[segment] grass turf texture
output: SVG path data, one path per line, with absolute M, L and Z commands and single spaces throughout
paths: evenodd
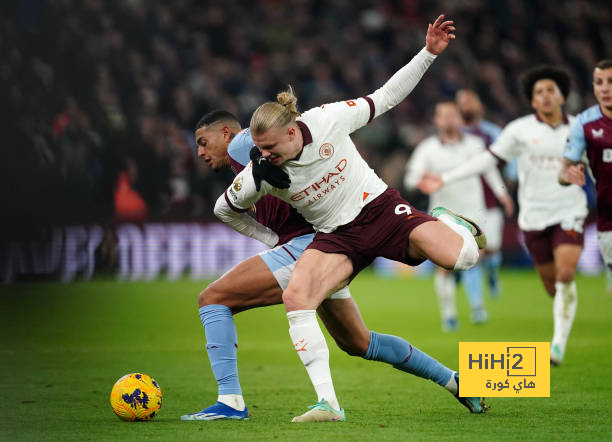
M 493 408 L 487 415 L 472 415 L 440 387 L 377 362 L 370 362 L 341 353 L 328 337 L 336 392 L 347 413 L 347 423 L 293 424 L 289 420 L 315 402 L 312 386 L 289 341 L 285 314 L 281 305 L 237 314 L 239 367 L 244 395 L 252 415 L 249 421 L 180 422 L 180 415 L 198 410 L 216 401 L 216 387 L 204 348 L 204 333 L 197 314 L 197 295 L 205 284 L 191 281 L 138 283 L 119 283 L 109 280 L 67 284 L 29 283 L 0 287 L 0 319 L 3 326 L 0 341 L 0 440 L 162 440 L 407 440 L 473 439 L 484 440 L 612 440 L 612 336 L 610 332 L 612 299 L 604 294 L 604 278 L 578 278 L 579 306 L 564 365 L 551 370 L 551 398 L 493 398 L 488 401 Z M 400 335 L 452 368 L 458 367 L 458 341 L 548 341 L 552 334 L 552 303 L 534 272 L 502 273 L 503 295 L 498 301 L 487 300 L 491 320 L 484 326 L 471 326 L 465 296 L 458 292 L 461 330 L 454 334 L 442 334 L 431 280 L 382 280 L 365 271 L 351 286 L 368 326 L 375 331 Z M 108 400 L 113 383 L 124 374 L 138 371 L 149 374 L 159 382 L 165 396 L 160 414 L 153 422 L 121 422 L 111 411 Z

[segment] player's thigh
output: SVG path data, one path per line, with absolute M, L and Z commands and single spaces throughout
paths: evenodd
M 555 247 L 553 251 L 556 273 L 555 277 L 557 281 L 570 282 L 574 279 L 576 269 L 582 250 L 582 246 L 574 244 L 567 244 L 563 243 Z
M 260 256 L 256 255 L 238 264 L 218 279 L 212 283 L 200 294 L 199 301 L 200 306 L 215 304 L 225 305 L 236 311 L 241 311 L 245 309 L 282 303 L 282 291 L 277 280 Z
M 412 259 L 429 259 L 437 265 L 450 270 L 454 268 L 463 245 L 463 238 L 449 227 L 441 221 L 429 221 L 419 225 L 412 230 L 409 239 L 409 254 Z
M 329 294 L 343 287 L 347 284 L 353 268 L 350 260 L 345 254 L 327 253 L 314 249 L 307 249 L 297 261 L 288 286 L 283 294 L 283 300 L 287 311 L 307 309 L 316 309 Z
M 324 300 L 317 310 L 319 316 L 329 333 L 333 337 L 340 349 L 354 356 L 364 356 L 368 349 L 370 338 L 370 333 L 362 317 L 356 302 L 353 298 L 337 299 L 328 299 Z

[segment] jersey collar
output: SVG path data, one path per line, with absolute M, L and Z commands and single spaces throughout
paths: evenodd
M 554 129 L 558 127 L 561 124 L 568 124 L 569 122 L 567 115 L 568 114 L 563 113 L 562 116 L 562 123 L 558 124 L 557 126 L 553 126 L 543 121 L 536 112 L 534 112 L 535 118 L 540 122 L 548 125 Z
M 303 122 L 299 120 L 296 120 L 296 123 L 300 129 L 302 134 L 303 140 L 302 150 L 299 153 L 296 157 L 291 160 L 294 161 L 298 161 L 300 158 L 304 148 L 308 145 L 312 143 L 313 139 L 312 140 L 312 135 L 307 125 Z

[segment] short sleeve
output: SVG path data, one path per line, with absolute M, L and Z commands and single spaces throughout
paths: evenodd
M 250 151 L 254 144 L 250 135 L 249 129 L 247 128 L 239 132 L 230 143 L 228 147 L 228 154 L 231 159 L 236 162 L 243 166 L 245 166 L 249 163 L 250 159 Z
M 576 162 L 580 162 L 586 147 L 586 142 L 583 125 L 580 118 L 576 118 L 571 126 L 568 140 L 564 150 L 564 157 Z
M 496 156 L 507 162 L 515 158 L 520 155 L 521 144 L 517 136 L 517 132 L 518 128 L 516 124 L 511 123 L 504 128 L 497 138 L 497 139 L 490 147 L 490 151 Z

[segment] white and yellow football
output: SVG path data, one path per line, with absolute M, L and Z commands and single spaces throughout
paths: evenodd
M 120 378 L 113 386 L 110 396 L 110 403 L 113 410 L 120 419 L 127 421 L 143 421 L 153 419 L 158 413 L 162 404 L 162 392 L 157 382 L 148 375 L 140 373 L 131 373 Z

